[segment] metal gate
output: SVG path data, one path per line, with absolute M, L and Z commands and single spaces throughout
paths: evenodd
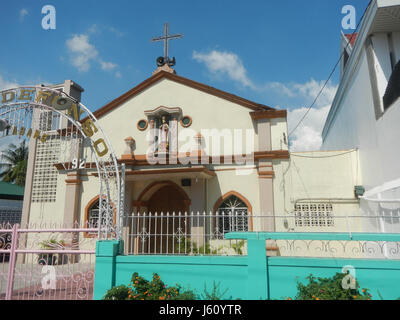
M 26 228 L 21 228 L 18 224 L 0 225 L 0 300 L 91 300 L 93 296 L 95 257 L 95 246 L 98 230 L 97 228 L 81 228 L 76 224 L 71 228 L 59 228 L 43 225 L 38 226 L 32 225 Z

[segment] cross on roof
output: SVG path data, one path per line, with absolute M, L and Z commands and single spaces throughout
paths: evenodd
M 168 22 L 164 24 L 164 35 L 156 38 L 152 38 L 151 41 L 153 42 L 164 41 L 164 58 L 167 62 L 169 59 L 169 42 L 170 40 L 182 38 L 184 36 L 181 34 L 171 35 L 167 34 L 169 33 L 169 24 Z

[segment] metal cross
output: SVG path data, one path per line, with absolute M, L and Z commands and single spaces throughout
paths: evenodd
M 152 38 L 151 41 L 152 42 L 164 41 L 164 57 L 166 61 L 169 59 L 169 42 L 170 40 L 182 38 L 184 36 L 181 34 L 171 35 L 167 34 L 169 33 L 169 23 L 165 23 L 164 26 L 164 35 L 156 38 Z

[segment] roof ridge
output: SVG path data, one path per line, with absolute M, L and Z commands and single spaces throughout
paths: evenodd
M 201 91 L 205 92 L 248 108 L 254 111 L 270 110 L 271 111 L 278 110 L 262 104 L 260 104 L 255 102 L 221 90 L 199 82 L 174 74 L 164 71 L 159 71 L 159 72 L 146 79 L 134 87 L 95 111 L 92 113 L 96 118 L 100 118 L 112 110 L 116 108 L 129 99 L 140 93 L 145 89 L 155 83 L 164 78 L 174 81 Z

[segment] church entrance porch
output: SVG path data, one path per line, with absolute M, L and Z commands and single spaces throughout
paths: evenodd
M 169 184 L 162 187 L 153 194 L 148 202 L 148 214 L 149 218 L 146 225 L 146 220 L 139 220 L 138 229 L 144 231 L 148 232 L 149 236 L 147 241 L 142 241 L 138 248 L 139 253 L 170 253 L 179 252 L 179 247 L 185 237 L 190 231 L 190 222 L 187 217 L 189 210 L 189 206 L 190 200 L 186 199 L 185 195 L 173 184 Z
M 198 254 L 205 255 L 221 252 L 228 254 L 242 254 L 246 252 L 246 246 L 244 241 L 235 241 L 223 239 L 226 233 L 237 231 L 247 232 L 253 229 L 252 208 L 249 202 L 237 192 L 232 191 L 225 194 L 216 201 L 214 209 L 209 211 L 205 211 L 206 191 L 205 179 L 191 179 L 189 186 L 181 184 L 180 178 L 171 180 L 155 181 L 148 183 L 135 182 L 128 185 L 132 197 L 138 199 L 131 202 L 132 206 L 131 214 L 125 218 L 124 230 L 125 254 L 137 254 L 150 255 L 165 254 L 194 255 Z
M 177 184 L 171 181 L 158 181 L 150 184 L 142 191 L 137 201 L 133 201 L 133 210 L 132 217 L 127 221 L 129 232 L 129 241 L 127 249 L 132 253 L 141 254 L 163 254 L 180 253 L 179 247 L 184 246 L 185 238 L 191 233 L 189 215 L 191 200 L 185 191 Z

